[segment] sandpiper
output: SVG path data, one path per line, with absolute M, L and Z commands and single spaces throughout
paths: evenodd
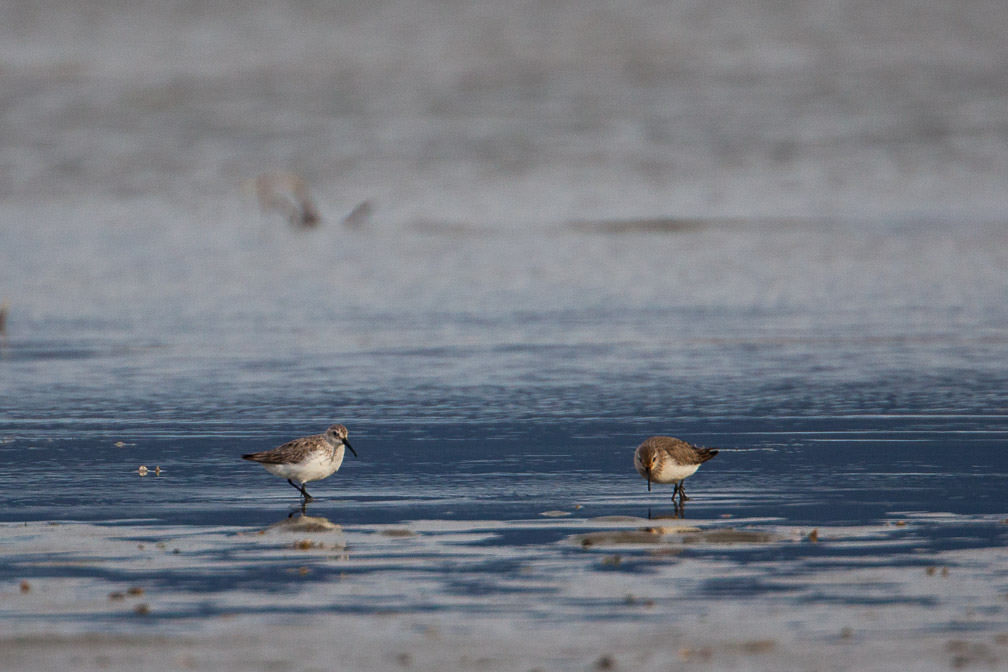
M 347 440 L 348 430 L 343 424 L 336 424 L 329 427 L 324 433 L 295 439 L 270 450 L 242 455 L 243 459 L 254 461 L 262 464 L 267 471 L 279 477 L 287 479 L 288 483 L 300 491 L 306 502 L 313 499 L 305 489 L 305 483 L 323 479 L 338 471 L 344 458 L 344 446 L 357 456 L 356 452 Z
M 637 447 L 634 456 L 634 464 L 638 473 L 648 481 L 648 491 L 651 491 L 651 483 L 675 483 L 672 495 L 673 503 L 678 492 L 680 507 L 688 497 L 684 495 L 683 480 L 697 471 L 700 465 L 718 454 L 718 450 L 698 447 L 676 438 L 665 436 L 655 436 L 649 438 Z
M 262 211 L 285 213 L 292 224 L 308 228 L 317 227 L 321 222 L 321 216 L 311 196 L 311 189 L 304 179 L 294 173 L 271 173 L 257 176 L 252 183 Z

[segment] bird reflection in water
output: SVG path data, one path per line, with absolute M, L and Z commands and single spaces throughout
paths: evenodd
M 270 525 L 266 530 L 271 531 L 309 533 L 334 532 L 342 532 L 342 527 L 326 518 L 321 516 L 309 516 L 304 513 L 302 504 L 301 509 L 290 512 L 287 517 Z

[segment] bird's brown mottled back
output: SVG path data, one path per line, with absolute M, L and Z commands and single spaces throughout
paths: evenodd
M 324 434 L 295 439 L 270 450 L 242 455 L 243 459 L 266 464 L 280 464 L 304 461 L 310 453 L 324 447 L 328 448 L 329 444 Z
M 702 464 L 717 455 L 718 450 L 699 447 L 677 438 L 666 436 L 654 436 L 644 441 L 640 446 L 641 450 L 649 451 L 653 450 L 665 452 L 675 463 L 682 465 Z

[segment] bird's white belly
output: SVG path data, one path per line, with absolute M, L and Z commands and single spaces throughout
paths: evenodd
M 343 452 L 338 450 L 336 455 L 331 459 L 328 453 L 321 452 L 312 455 L 302 462 L 281 464 L 263 464 L 267 471 L 277 476 L 301 483 L 320 480 L 329 476 L 339 469 L 343 460 Z
M 689 465 L 679 465 L 666 462 L 660 469 L 652 472 L 651 481 L 658 483 L 675 483 L 695 473 L 699 467 L 699 464 Z

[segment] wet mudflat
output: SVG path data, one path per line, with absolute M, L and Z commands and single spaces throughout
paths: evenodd
M 914 444 L 901 450 L 888 441 L 884 459 L 853 449 L 846 459 L 795 459 L 796 449 L 728 450 L 691 479 L 691 500 L 678 511 L 663 493 L 648 493 L 625 454 L 605 441 L 585 440 L 573 454 L 550 457 L 541 445 L 520 455 L 472 457 L 476 446 L 460 440 L 400 447 L 359 438 L 369 455 L 313 488 L 317 499 L 301 511 L 295 491 L 280 480 L 235 461 L 200 465 L 206 442 L 186 460 L 165 458 L 161 475 L 140 476 L 123 462 L 94 465 L 115 486 L 101 496 L 71 477 L 55 488 L 59 517 L 37 501 L 9 511 L 0 529 L 4 541 L 3 574 L 13 578 L 1 597 L 10 635 L 3 646 L 23 660 L 38 663 L 43 649 L 54 667 L 71 658 L 82 667 L 176 666 L 266 669 L 276 659 L 306 670 L 340 654 L 367 670 L 408 663 L 421 669 L 550 665 L 562 670 L 612 664 L 655 669 L 686 663 L 714 667 L 813 666 L 820 655 L 830 655 L 836 670 L 867 664 L 896 670 L 909 656 L 929 670 L 970 663 L 999 664 L 1004 656 L 1008 522 L 998 512 L 1001 480 L 996 461 L 977 474 L 918 477 L 936 458 Z M 409 474 L 407 456 L 426 455 Z M 969 481 L 969 498 L 951 491 Z M 817 474 L 825 467 L 832 473 L 828 484 Z

